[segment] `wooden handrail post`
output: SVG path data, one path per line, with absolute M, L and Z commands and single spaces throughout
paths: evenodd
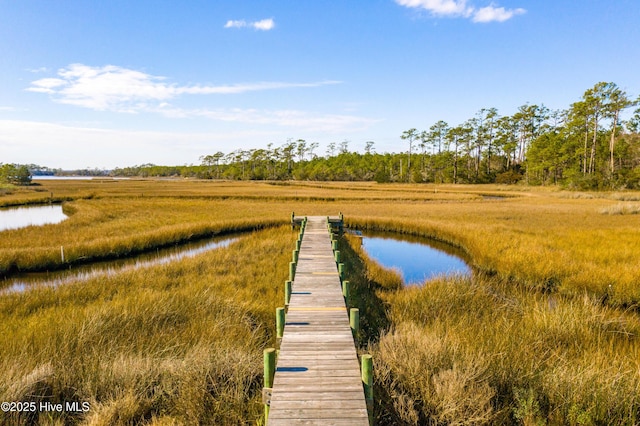
M 285 282 L 285 305 L 289 305 L 291 297 L 292 289 L 292 281 L 288 280 L 286 281 Z
M 350 316 L 350 324 L 354 338 L 357 338 L 357 336 L 360 326 L 359 309 L 357 308 L 352 308 L 349 310 Z
M 282 339 L 284 333 L 285 321 L 285 309 L 282 307 L 278 307 L 280 308 L 276 308 L 276 325 L 277 337 L 278 339 Z
M 289 280 L 293 282 L 295 277 L 296 267 L 296 263 L 294 262 L 290 262 L 289 265 Z
M 342 290 L 345 301 L 347 304 L 348 306 L 348 301 L 350 294 L 350 282 L 347 280 L 346 280 L 342 282 Z
M 340 251 L 336 250 L 334 253 L 335 260 L 339 265 L 341 258 Z
M 373 407 L 374 403 L 373 382 L 373 364 L 372 355 L 366 354 L 361 356 L 361 375 L 365 394 L 365 398 L 367 406 L 368 416 L 370 425 L 374 425 L 374 416 Z
M 263 398 L 265 418 L 265 424 L 267 420 L 269 415 L 271 394 L 273 383 L 275 371 L 276 359 L 276 352 L 274 348 L 268 348 L 263 351 L 264 367 L 264 377 Z

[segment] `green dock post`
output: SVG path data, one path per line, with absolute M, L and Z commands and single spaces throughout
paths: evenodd
M 356 337 L 358 333 L 360 324 L 359 312 L 359 308 L 352 308 L 349 310 L 350 318 L 350 324 L 352 331 L 353 336 Z
M 332 240 L 332 248 L 335 252 L 338 248 L 338 241 L 336 240 Z
M 265 423 L 268 418 L 269 414 L 271 394 L 272 390 L 275 371 L 276 359 L 276 352 L 274 348 L 269 348 L 264 350 L 263 354 L 264 362 L 264 379 L 263 398 L 265 417 Z
M 335 260 L 339 265 L 341 258 L 340 251 L 336 250 L 334 253 Z
M 282 339 L 284 331 L 285 323 L 285 309 L 282 307 L 280 307 L 276 309 L 276 323 L 277 337 L 278 339 Z
M 301 247 L 301 243 L 302 243 L 301 239 L 298 239 L 296 242 L 296 250 L 300 251 Z
M 288 280 L 289 281 L 285 281 L 285 305 L 289 305 L 291 297 L 292 289 L 292 281 Z
M 373 407 L 374 403 L 373 384 L 373 365 L 372 356 L 368 354 L 361 356 L 361 375 L 364 389 L 369 421 L 369 425 L 373 425 L 374 418 Z
M 289 280 L 293 282 L 295 277 L 296 267 L 296 263 L 294 262 L 290 262 L 289 265 Z
M 345 301 L 348 305 L 348 301 L 350 293 L 350 282 L 346 280 L 342 282 L 342 288 L 343 294 Z
M 293 250 L 292 253 L 292 261 L 296 263 L 298 262 L 299 256 L 299 251 L 297 250 Z
M 344 265 L 343 263 L 339 263 L 338 266 L 338 270 L 339 276 L 341 280 L 344 278 Z

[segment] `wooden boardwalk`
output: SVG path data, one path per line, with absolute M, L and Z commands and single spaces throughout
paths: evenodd
M 284 425 L 369 425 L 368 416 L 359 364 L 337 268 L 326 223 L 327 217 L 309 217 L 301 246 L 284 331 L 277 362 L 270 403 L 270 412 L 267 424 L 271 426 Z

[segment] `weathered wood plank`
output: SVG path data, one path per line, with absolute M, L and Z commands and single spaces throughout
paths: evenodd
M 346 419 L 355 419 L 362 418 L 364 412 L 364 417 L 367 416 L 366 408 L 341 410 L 338 411 L 336 408 L 324 408 L 314 409 L 312 408 L 308 409 L 304 408 L 298 409 L 284 409 L 274 410 L 273 407 L 269 418 L 302 419 L 324 419 L 326 418 L 331 419 L 335 418 Z
M 274 421 L 269 423 L 270 425 L 275 426 L 345 426 L 349 426 L 368 425 L 368 421 L 363 423 L 361 420 L 349 419 L 326 419 L 274 419 Z
M 361 391 L 353 391 L 335 390 L 335 389 L 331 391 L 299 392 L 280 391 L 278 401 L 304 401 L 327 400 L 354 400 L 359 401 L 363 400 Z M 272 404 L 273 406 L 273 399 Z

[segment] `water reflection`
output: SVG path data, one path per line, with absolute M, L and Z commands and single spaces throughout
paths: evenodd
M 56 287 L 70 282 L 85 281 L 97 277 L 112 276 L 124 271 L 133 270 L 164 264 L 195 256 L 201 253 L 226 246 L 237 240 L 238 236 L 226 236 L 184 244 L 179 246 L 157 250 L 151 253 L 147 253 L 124 259 L 91 263 L 91 264 L 75 266 L 70 269 L 62 271 L 26 273 L 12 276 L 4 280 L 0 294 L 22 292 L 36 286 L 47 286 Z
M 56 224 L 68 218 L 63 212 L 61 205 L 48 205 L 46 206 L 34 206 L 0 209 L 0 231 L 16 229 L 33 225 L 38 226 L 48 224 Z
M 374 233 L 368 232 L 363 234 L 363 247 L 368 255 L 386 267 L 399 269 L 406 285 L 418 285 L 429 279 L 445 274 L 468 274 L 472 271 L 464 259 L 465 256 L 463 252 L 449 245 L 428 239 L 387 233 Z

